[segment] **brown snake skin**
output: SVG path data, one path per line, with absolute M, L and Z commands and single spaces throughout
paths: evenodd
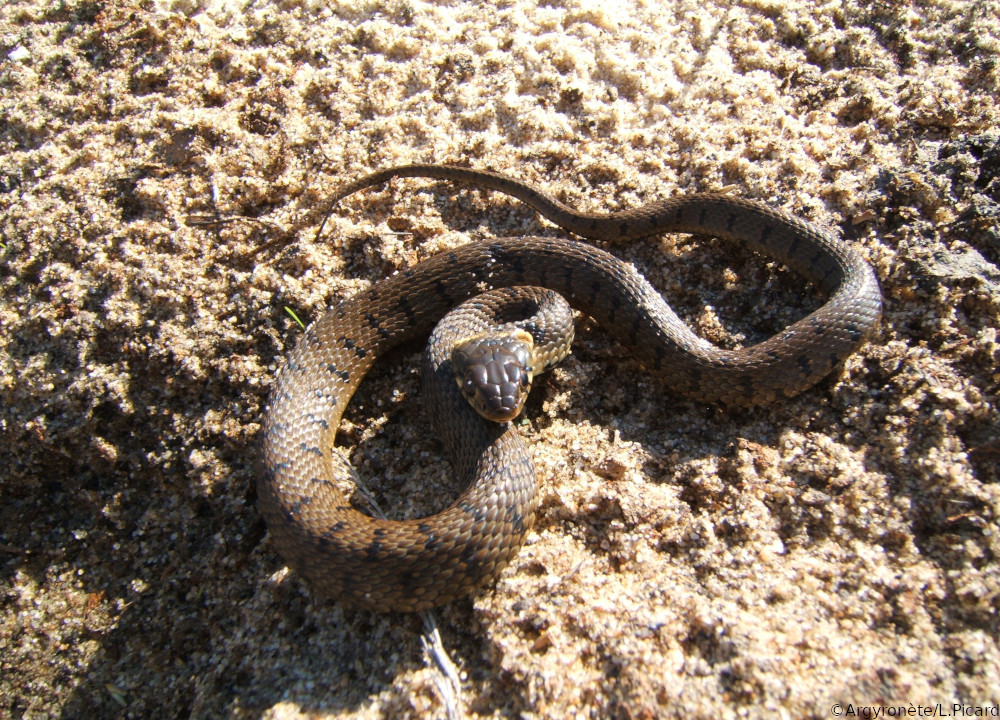
M 692 332 L 633 267 L 586 243 L 543 237 L 506 238 L 467 245 L 437 255 L 397 273 L 333 307 L 307 330 L 276 379 L 264 428 L 264 471 L 258 486 L 259 505 L 277 547 L 290 566 L 326 596 L 373 610 L 418 611 L 461 597 L 499 573 L 519 547 L 534 521 L 536 482 L 529 453 L 511 425 L 484 422 L 463 402 L 441 401 L 431 407 L 431 416 L 444 421 L 442 438 L 467 489 L 453 505 L 433 517 L 399 522 L 374 519 L 352 508 L 336 484 L 356 474 L 333 442 L 345 406 L 375 358 L 404 340 L 426 334 L 447 311 L 488 287 L 536 285 L 562 293 L 572 306 L 593 317 L 670 390 L 705 403 L 751 406 L 794 395 L 818 381 L 861 345 L 880 319 L 881 295 L 871 267 L 843 242 L 809 223 L 756 202 L 715 194 L 690 195 L 607 215 L 578 213 L 524 184 L 494 173 L 450 166 L 418 165 L 385 169 L 343 186 L 332 201 L 395 177 L 426 177 L 467 183 L 513 195 L 561 227 L 580 236 L 615 241 L 668 232 L 698 233 L 736 240 L 783 263 L 814 283 L 829 299 L 822 307 L 764 342 L 735 352 L 718 349 Z

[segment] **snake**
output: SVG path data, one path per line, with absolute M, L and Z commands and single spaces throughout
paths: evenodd
M 494 580 L 515 555 L 533 526 L 537 507 L 537 481 L 528 448 L 512 422 L 487 421 L 470 407 L 452 376 L 443 380 L 450 390 L 425 403 L 464 491 L 447 509 L 429 517 L 400 520 L 377 519 L 353 507 L 347 491 L 358 475 L 334 440 L 345 407 L 374 360 L 407 340 L 426 336 L 447 313 L 489 291 L 528 285 L 557 292 L 574 308 L 593 318 L 671 393 L 723 408 L 756 406 L 795 396 L 827 375 L 869 339 L 881 316 L 882 298 L 873 268 L 859 253 L 828 230 L 763 203 L 722 193 L 693 193 L 611 213 L 578 212 L 529 184 L 489 170 L 450 165 L 423 164 L 384 168 L 340 186 L 331 196 L 330 207 L 349 195 L 395 178 L 418 177 L 461 184 L 512 196 L 564 230 L 582 238 L 613 243 L 668 233 L 690 233 L 735 241 L 786 266 L 813 284 L 826 299 L 819 308 L 760 343 L 740 349 L 722 349 L 699 337 L 669 306 L 657 291 L 633 266 L 591 243 L 557 237 L 509 237 L 473 242 L 430 256 L 334 304 L 306 329 L 274 381 L 263 425 L 262 471 L 257 482 L 258 504 L 275 547 L 287 563 L 315 592 L 345 604 L 376 612 L 415 612 L 455 600 Z M 439 374 L 441 366 L 424 371 L 424 376 Z

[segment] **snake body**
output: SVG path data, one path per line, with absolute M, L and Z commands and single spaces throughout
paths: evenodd
M 528 452 L 509 423 L 476 425 L 473 440 L 450 441 L 456 470 L 470 485 L 453 505 L 433 517 L 404 521 L 377 520 L 351 508 L 336 482 L 357 475 L 333 442 L 345 405 L 376 358 L 401 342 L 427 333 L 448 310 L 488 288 L 534 285 L 562 293 L 574 307 L 593 317 L 671 390 L 702 402 L 733 406 L 755 405 L 794 395 L 818 381 L 859 347 L 878 323 L 882 300 L 872 268 L 846 244 L 818 227 L 760 203 L 717 194 L 695 194 L 606 215 L 577 212 L 524 183 L 490 172 L 449 166 L 419 165 L 384 169 L 343 186 L 332 201 L 395 177 L 426 177 L 467 183 L 513 195 L 564 229 L 585 237 L 609 240 L 631 239 L 666 232 L 698 233 L 736 240 L 785 264 L 815 284 L 829 298 L 819 309 L 763 342 L 739 351 L 721 350 L 693 333 L 633 267 L 598 248 L 576 241 L 543 237 L 504 238 L 445 251 L 398 273 L 337 304 L 308 328 L 276 380 L 264 426 L 263 472 L 258 487 L 259 504 L 275 544 L 291 567 L 324 595 L 373 610 L 418 611 L 461 597 L 496 575 L 517 551 L 534 520 L 536 482 Z M 470 425 L 476 415 L 459 396 L 429 408 L 446 429 Z

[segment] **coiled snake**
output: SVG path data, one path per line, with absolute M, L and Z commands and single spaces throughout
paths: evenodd
M 276 379 L 264 428 L 264 470 L 258 486 L 259 505 L 277 548 L 292 568 L 324 595 L 373 610 L 417 611 L 458 598 L 499 573 L 519 547 L 534 521 L 536 480 L 528 451 L 510 423 L 489 423 L 471 411 L 450 379 L 451 393 L 428 402 L 456 472 L 469 486 L 453 505 L 433 517 L 404 521 L 377 520 L 353 509 L 336 485 L 337 479 L 356 477 L 353 468 L 332 442 L 344 408 L 374 359 L 406 339 L 426 334 L 448 310 L 488 288 L 534 285 L 564 294 L 572 306 L 593 317 L 670 390 L 707 403 L 747 406 L 792 396 L 818 381 L 860 346 L 878 322 L 882 299 L 872 268 L 842 241 L 809 223 L 756 202 L 715 194 L 695 194 L 606 215 L 578 213 L 527 185 L 495 173 L 450 166 L 418 165 L 384 169 L 348 184 L 336 192 L 333 201 L 396 177 L 426 177 L 467 183 L 513 195 L 562 228 L 583 237 L 614 241 L 667 232 L 697 233 L 736 240 L 779 261 L 814 283 L 829 298 L 822 307 L 768 340 L 742 350 L 728 351 L 715 347 L 692 332 L 634 268 L 601 249 L 576 241 L 543 237 L 506 238 L 463 246 L 422 261 L 337 304 L 307 330 Z

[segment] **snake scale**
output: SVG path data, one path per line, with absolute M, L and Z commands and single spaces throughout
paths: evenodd
M 418 611 L 461 597 L 498 574 L 516 552 L 535 520 L 536 482 L 529 452 L 510 423 L 490 423 L 476 416 L 456 391 L 428 407 L 457 473 L 467 488 L 454 504 L 435 516 L 405 521 L 376 520 L 352 508 L 337 483 L 357 476 L 346 458 L 334 445 L 334 437 L 347 402 L 376 358 L 410 337 L 425 336 L 450 309 L 490 288 L 532 285 L 562 293 L 571 305 L 594 318 L 670 390 L 702 402 L 733 406 L 758 405 L 794 395 L 818 381 L 860 346 L 880 320 L 881 296 L 872 267 L 845 243 L 808 222 L 756 202 L 718 194 L 693 194 L 607 215 L 577 212 L 526 184 L 492 172 L 454 166 L 414 165 L 384 169 L 346 184 L 334 194 L 333 201 L 396 177 L 424 177 L 470 184 L 512 195 L 567 231 L 589 238 L 616 242 L 668 232 L 696 233 L 734 240 L 779 261 L 814 283 L 828 299 L 820 308 L 765 341 L 742 350 L 721 350 L 694 334 L 632 266 L 587 243 L 548 237 L 504 238 L 462 246 L 428 258 L 335 305 L 308 328 L 277 377 L 264 424 L 263 472 L 258 485 L 258 502 L 276 546 L 289 565 L 323 595 L 375 611 Z

